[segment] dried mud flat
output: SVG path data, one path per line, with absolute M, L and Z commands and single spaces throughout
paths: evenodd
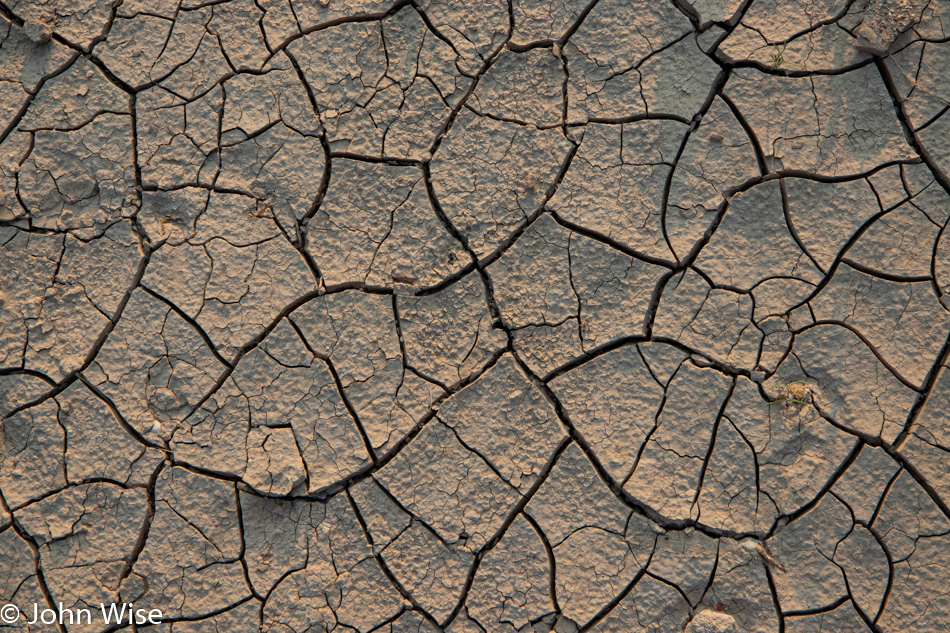
M 124 628 L 151 633 L 338 632 L 856 633 L 950 631 L 950 26 L 950 1 L 582 0 L 219 0 L 5 0 L 0 29 L 0 602 L 78 607 L 123 601 L 163 611 L 162 624 Z M 20 618 L 10 630 L 98 631 L 102 625 L 30 625 Z

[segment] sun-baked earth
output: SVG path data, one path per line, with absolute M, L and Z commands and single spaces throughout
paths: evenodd
M 121 601 L 163 611 L 163 624 L 125 629 L 147 633 L 515 633 L 855 633 L 946 633 L 950 623 L 950 0 L 47 0 L 4 0 L 0 13 L 0 602 L 72 608 Z M 18 620 L 11 631 L 57 631 Z M 100 621 L 60 631 L 99 631 Z

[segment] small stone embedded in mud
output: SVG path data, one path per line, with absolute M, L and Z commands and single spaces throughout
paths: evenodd
M 686 627 L 684 633 L 739 633 L 739 629 L 735 620 L 732 616 L 726 613 L 711 611 L 702 611 L 693 618 Z

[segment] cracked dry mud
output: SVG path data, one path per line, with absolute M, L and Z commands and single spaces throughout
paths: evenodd
M 950 0 L 546 0 L 4 0 L 0 41 L 0 597 L 29 613 L 31 603 L 80 607 L 122 601 L 162 610 L 163 624 L 126 628 L 149 633 L 273 632 L 490 633 L 947 632 L 950 620 Z M 19 621 L 13 631 L 56 630 Z M 59 630 L 96 631 L 98 623 Z

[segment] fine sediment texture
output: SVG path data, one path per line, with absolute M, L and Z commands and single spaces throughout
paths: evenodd
M 3 0 L 0 17 L 0 603 L 73 608 L 123 601 L 163 612 L 161 624 L 123 628 L 144 633 L 439 633 L 819 633 L 944 633 L 950 623 L 950 0 L 63 0 Z M 102 623 L 30 625 L 20 618 L 14 631 L 101 631 Z

